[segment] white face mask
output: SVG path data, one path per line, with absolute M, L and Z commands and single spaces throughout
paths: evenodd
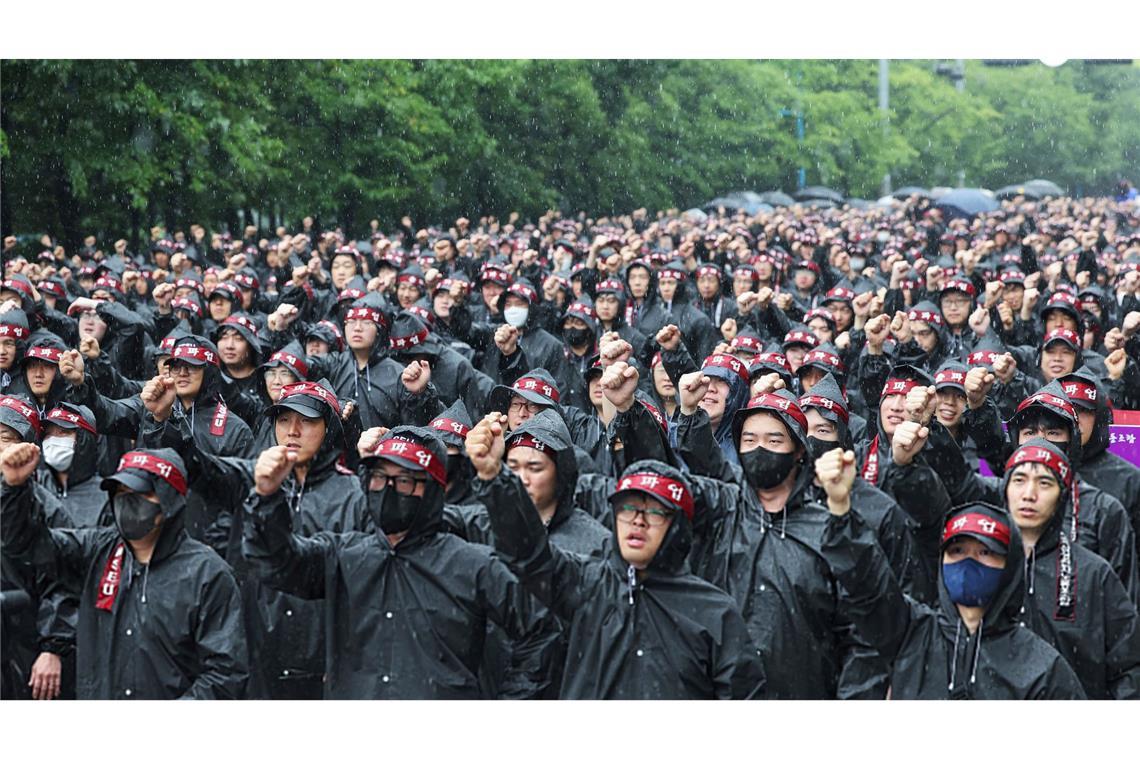
M 53 436 L 45 439 L 42 444 L 42 452 L 47 465 L 58 472 L 64 472 L 68 470 L 72 463 L 75 451 L 75 439 L 70 437 Z
M 529 307 L 509 307 L 504 309 L 504 318 L 506 323 L 517 328 L 521 327 L 526 323 L 529 311 Z

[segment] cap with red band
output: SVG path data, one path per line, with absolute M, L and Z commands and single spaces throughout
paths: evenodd
M 508 285 L 512 282 L 512 277 L 509 272 L 498 268 L 488 267 L 482 270 L 479 278 L 480 282 L 487 281 Z
M 307 378 L 309 369 L 307 363 L 301 358 L 284 351 L 277 351 L 268 360 L 267 364 L 271 364 L 275 362 L 281 362 L 298 371 L 302 378 Z
M 686 279 L 687 275 L 685 272 L 678 269 L 668 268 L 658 271 L 658 279 L 663 280 L 682 281 Z
M 1062 386 L 1067 397 L 1074 403 L 1091 408 L 1095 408 L 1098 395 L 1095 385 L 1089 382 L 1076 379 L 1062 381 Z
M 288 398 L 298 396 L 305 396 L 318 399 L 326 403 L 333 409 L 338 417 L 341 413 L 341 408 L 336 395 L 318 383 L 310 382 L 288 384 L 282 388 L 278 403 L 279 405 Z
M 368 294 L 366 292 L 357 288 L 346 288 L 338 293 L 338 301 L 354 301 L 364 297 Z
M 418 275 L 411 273 L 405 273 L 397 276 L 397 284 L 408 283 L 421 290 L 425 289 L 425 280 Z
M 188 490 L 184 475 L 175 465 L 163 459 L 153 455 L 137 452 L 129 452 L 121 457 L 116 473 L 134 469 L 141 470 L 158 476 L 173 488 L 181 495 L 185 496 Z
M 441 486 L 446 486 L 446 472 L 445 463 L 434 453 L 424 446 L 408 438 L 400 436 L 395 436 L 381 442 L 369 456 L 376 456 L 400 460 L 412 465 L 414 469 L 425 471 Z
M 1063 398 L 1047 392 L 1040 391 L 1023 400 L 1018 406 L 1016 411 L 1019 413 L 1031 406 L 1037 404 L 1044 404 L 1051 407 L 1070 418 L 1075 420 L 1077 416 L 1074 408 L 1067 398 Z
M 911 309 L 907 315 L 908 319 L 914 321 L 920 321 L 939 326 L 943 326 L 943 317 L 939 313 L 923 309 Z
M 1073 480 L 1073 470 L 1070 465 L 1054 453 L 1045 448 L 1028 444 L 1021 447 L 1010 456 L 1006 464 L 1006 470 L 1010 471 L 1021 464 L 1040 464 L 1048 468 L 1057 478 L 1060 483 L 1067 487 L 1071 487 Z
M 1076 349 L 1080 347 L 1080 339 L 1076 332 L 1065 328 L 1055 328 L 1047 333 L 1043 342 L 1043 346 L 1047 346 L 1054 341 L 1061 341 Z
M 936 387 L 941 386 L 950 385 L 964 389 L 964 381 L 967 373 L 954 370 L 943 370 L 936 373 L 935 380 Z
M 845 373 L 845 367 L 840 358 L 836 355 L 827 351 L 816 349 L 809 352 L 804 358 L 801 368 L 813 364 L 818 363 L 841 373 Z
M 26 351 L 26 359 L 35 359 L 51 363 L 58 364 L 63 351 L 57 348 L 42 346 L 33 346 Z
M 954 517 L 945 524 L 942 539 L 943 546 L 955 538 L 962 536 L 968 536 L 981 539 L 990 548 L 1001 550 L 1007 553 L 1011 535 L 1009 527 L 993 517 L 980 512 L 968 512 Z
M 259 282 L 257 278 L 252 275 L 239 273 L 239 274 L 234 275 L 233 280 L 239 287 L 249 289 L 257 289 Z
M 682 483 L 671 478 L 651 472 L 641 472 L 623 476 L 617 483 L 611 500 L 619 494 L 628 491 L 638 491 L 652 495 L 659 501 L 676 509 L 680 509 L 691 522 L 695 513 L 695 506 L 693 497 L 688 488 Z
M 559 392 L 552 386 L 539 379 L 531 377 L 525 377 L 519 379 L 513 384 L 512 389 L 516 391 L 527 391 L 539 394 L 556 402 L 559 401 Z
M 730 347 L 732 350 L 740 349 L 757 353 L 763 350 L 763 343 L 760 339 L 744 335 L 738 335 L 731 340 Z
M 10 324 L 0 324 L 0 337 L 10 337 L 19 340 L 24 340 L 30 336 L 30 330 L 20 325 Z
M 240 315 L 231 315 L 224 320 L 223 327 L 227 325 L 234 325 L 239 326 L 247 330 L 256 335 L 257 331 L 257 326 L 255 322 L 247 317 Z
M 800 330 L 794 330 L 787 333 L 782 344 L 786 346 L 793 344 L 804 344 L 814 349 L 819 343 L 818 338 L 812 333 Z
M 997 352 L 984 350 L 974 352 L 968 355 L 966 363 L 972 366 L 983 365 L 992 366 L 997 357 L 1001 355 Z
M 457 435 L 464 438 L 470 432 L 471 428 L 458 421 L 446 418 L 436 418 L 430 423 L 430 427 L 437 430 Z
M 428 343 L 429 330 L 426 328 L 415 333 L 398 337 L 393 337 L 389 339 L 390 348 L 397 349 L 408 349 Z
M 747 384 L 749 379 L 748 367 L 738 359 L 728 354 L 713 354 L 705 359 L 702 365 L 702 371 L 712 368 L 720 368 L 732 372 Z
M 747 410 L 760 409 L 766 409 L 786 413 L 806 432 L 808 428 L 807 418 L 798 404 L 779 395 L 770 393 L 756 396 L 750 399 L 746 407 Z
M 555 454 L 547 445 L 530 434 L 522 433 L 511 437 L 506 446 L 507 450 L 519 447 L 525 447 L 534 449 L 544 454 L 551 459 L 555 459 Z
M 799 401 L 801 408 L 809 408 L 813 407 L 826 409 L 827 411 L 835 413 L 842 421 L 846 425 L 849 421 L 849 412 L 845 407 L 833 401 L 832 399 L 821 396 L 809 394 L 801 397 Z
M 835 287 L 830 290 L 827 293 L 824 300 L 843 300 L 850 301 L 854 299 L 856 295 L 853 290 L 841 287 Z
M 174 310 L 178 310 L 180 309 L 192 312 L 196 316 L 201 316 L 201 306 L 195 301 L 188 298 L 177 298 L 172 301 L 171 305 Z
M 763 352 L 758 355 L 756 364 L 761 364 L 765 363 L 776 365 L 786 370 L 790 369 L 788 362 L 784 354 L 776 352 Z
M 910 390 L 922 384 L 910 378 L 900 377 L 890 377 L 884 385 L 881 395 L 881 399 L 893 395 L 905 395 L 909 394 Z
M 218 355 L 214 352 L 203 346 L 190 343 L 184 343 L 175 346 L 173 353 L 171 358 L 175 360 L 184 360 L 201 363 L 208 363 L 219 367 L 220 363 Z
M 711 276 L 716 277 L 719 281 L 721 274 L 719 268 L 709 265 L 703 265 L 697 268 L 696 274 L 698 279 L 702 277 Z
M 26 418 L 38 437 L 42 435 L 42 427 L 39 413 L 35 408 L 26 403 L 21 399 L 11 396 L 4 396 L 0 401 L 0 407 L 12 409 Z
M 47 414 L 47 421 L 58 424 L 73 425 L 78 427 L 94 435 L 98 435 L 97 430 L 85 419 L 80 415 L 69 411 L 60 407 L 55 407 Z
M 31 285 L 21 280 L 11 279 L 4 279 L 1 287 L 15 290 L 24 294 L 29 298 L 34 298 Z

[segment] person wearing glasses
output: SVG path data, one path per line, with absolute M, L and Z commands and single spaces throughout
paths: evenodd
M 686 561 L 691 546 L 694 499 L 687 479 L 675 468 L 655 461 L 639 461 L 629 466 L 615 483 L 609 499 L 615 520 L 610 553 L 607 557 L 589 558 L 560 549 L 547 530 L 521 479 L 502 463 L 508 447 L 506 415 L 491 412 L 467 435 L 466 450 L 478 474 L 473 491 L 488 509 L 497 550 L 532 593 L 560 618 L 566 628 L 567 651 L 559 696 L 565 699 L 722 699 L 763 697 L 766 682 L 761 655 L 751 640 L 736 605 L 728 595 L 690 573 Z
M 554 620 L 540 608 L 491 549 L 447 533 L 443 519 L 447 458 L 446 446 L 431 428 L 400 426 L 378 437 L 362 437 L 361 475 L 372 529 L 345 527 L 303 535 L 295 529 L 290 497 L 282 486 L 299 459 L 298 452 L 282 445 L 261 452 L 254 469 L 254 487 L 244 503 L 242 555 L 268 586 L 306 600 L 325 600 L 326 672 L 323 685 L 325 699 L 427 699 L 532 698 L 546 687 L 558 630 Z M 512 641 L 511 660 L 496 695 L 482 690 L 479 677 L 488 620 L 501 627 Z

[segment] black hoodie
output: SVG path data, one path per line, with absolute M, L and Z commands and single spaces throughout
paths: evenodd
M 183 527 L 184 492 L 175 485 L 186 473 L 180 457 L 170 448 L 132 452 L 159 464 L 168 474 L 152 476 L 164 520 L 149 564 L 139 564 L 115 527 L 71 530 L 48 529 L 31 483 L 13 488 L 6 485 L 0 498 L 5 552 L 32 557 L 50 573 L 81 588 L 77 641 L 77 692 L 79 699 L 112 699 L 239 698 L 244 696 L 248 672 L 248 657 L 238 587 L 228 566 L 213 550 L 189 537 Z
M 853 511 L 842 517 L 828 516 L 822 549 L 830 568 L 851 599 L 850 612 L 861 634 L 893 663 L 891 679 L 892 699 L 1084 699 L 1085 693 L 1071 667 L 1054 648 L 1018 622 L 1025 591 L 1024 555 L 1019 530 L 1011 524 L 1008 552 L 999 587 L 975 634 L 969 633 L 939 574 L 937 606 L 928 606 L 912 600 L 901 591 L 869 529 Z M 964 511 L 1000 515 L 995 506 L 972 502 L 949 514 L 947 519 Z
M 566 699 L 723 699 L 760 697 L 764 694 L 765 680 L 761 656 L 750 638 L 736 605 L 728 595 L 687 571 L 686 560 L 692 540 L 689 519 L 678 509 L 658 551 L 641 576 L 622 557 L 615 534 L 608 557 L 590 559 L 559 549 L 543 526 L 519 479 L 504 466 L 492 481 L 476 480 L 475 490 L 489 511 L 497 549 L 528 588 L 567 625 L 568 652 L 560 697 Z M 679 471 L 658 462 L 642 461 L 628 467 L 622 477 L 645 472 L 689 485 Z M 605 478 L 599 494 L 603 500 L 614 493 L 614 480 Z

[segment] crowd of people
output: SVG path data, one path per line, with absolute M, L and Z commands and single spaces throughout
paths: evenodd
M 581 699 L 1127 699 L 1140 697 L 1140 469 L 1108 450 L 1114 410 L 1140 409 L 1140 202 L 1131 198 L 1014 200 L 978 217 L 949 214 L 916 196 L 873 209 L 797 206 L 762 212 L 676 213 L 466 220 L 418 230 L 409 219 L 360 241 L 305 218 L 299 228 L 229 234 L 154 228 L 143 251 L 90 238 L 70 251 L 47 236 L 32 248 L 6 238 L 0 304 L 0 441 L 4 699 L 576 698 Z

